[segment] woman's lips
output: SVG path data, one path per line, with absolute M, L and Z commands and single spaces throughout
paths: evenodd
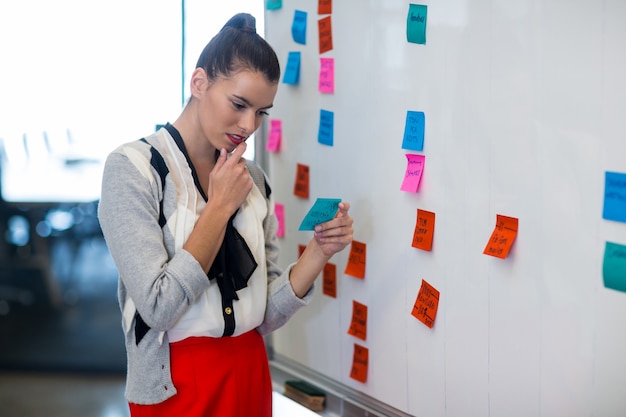
M 238 145 L 243 142 L 245 141 L 246 137 L 241 136 L 232 134 L 227 134 L 227 135 L 229 139 L 233 144 Z

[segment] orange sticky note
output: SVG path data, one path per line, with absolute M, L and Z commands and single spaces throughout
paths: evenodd
M 326 263 L 323 270 L 323 294 L 336 299 L 336 265 L 331 263 Z
M 303 253 L 306 248 L 306 245 L 299 244 L 298 247 L 298 256 L 301 257 Z
M 345 270 L 345 274 L 350 275 L 357 278 L 363 279 L 365 275 L 366 255 L 366 244 L 353 240 L 351 248 L 347 265 Z
M 332 0 L 318 0 L 318 14 L 322 15 L 323 14 L 331 14 L 332 12 Z
M 327 16 L 318 20 L 319 46 L 319 54 L 329 51 L 333 49 L 332 31 L 331 16 Z
M 491 235 L 490 239 L 484 250 L 484 254 L 504 259 L 506 258 L 515 240 L 518 230 L 518 218 L 509 217 L 498 214 L 495 228 Z
M 277 219 L 278 223 L 278 228 L 276 234 L 279 237 L 284 237 L 285 233 L 284 205 L 280 203 L 275 203 L 274 208 L 275 215 Z
M 354 349 L 352 365 L 350 377 L 362 383 L 366 383 L 367 379 L 368 369 L 368 360 L 369 355 L 368 348 L 362 346 L 354 343 Z
M 299 197 L 308 199 L 309 195 L 309 166 L 297 163 L 297 167 L 296 178 L 294 189 L 294 194 Z
M 358 302 L 353 299 L 353 305 L 352 318 L 350 326 L 347 333 L 362 340 L 366 341 L 367 331 L 367 306 Z
M 435 213 L 423 210 L 417 209 L 417 215 L 412 244 L 413 247 L 427 251 L 431 251 L 433 239 L 435 223 Z
M 422 279 L 422 284 L 412 310 L 411 314 L 430 328 L 432 328 L 436 315 L 438 307 L 440 293 L 426 281 Z
M 282 121 L 277 119 L 271 119 L 270 122 L 270 128 L 267 142 L 266 146 L 266 150 L 270 152 L 279 152 L 281 144 L 282 136 Z

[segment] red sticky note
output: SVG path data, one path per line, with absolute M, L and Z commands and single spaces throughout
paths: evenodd
M 301 257 L 303 253 L 306 248 L 306 245 L 299 244 L 298 247 L 298 256 Z
M 422 284 L 412 310 L 411 314 L 431 329 L 433 326 L 437 311 L 440 293 L 426 281 L 422 279 Z
M 332 12 L 332 0 L 318 0 L 318 14 L 322 15 L 323 14 L 331 14 Z
M 323 294 L 336 299 L 336 265 L 331 263 L 326 263 L 323 270 Z
M 368 348 L 354 343 L 354 349 L 352 365 L 350 377 L 362 383 L 366 383 L 367 379 L 368 369 L 368 359 L 369 353 Z
M 277 119 L 271 119 L 270 122 L 270 128 L 267 142 L 266 146 L 266 150 L 270 152 L 276 152 L 280 151 L 282 136 L 282 121 Z
M 435 213 L 423 210 L 417 209 L 417 215 L 412 244 L 413 247 L 427 251 L 431 251 L 433 239 L 435 223 Z
M 362 340 L 366 341 L 367 331 L 367 306 L 358 302 L 353 299 L 353 306 L 352 317 L 350 326 L 347 333 Z
M 331 16 L 327 16 L 318 20 L 319 44 L 319 54 L 332 50 L 333 48 L 332 31 Z
M 485 254 L 503 259 L 506 258 L 515 240 L 518 230 L 518 218 L 509 217 L 498 214 L 495 228 L 491 235 L 490 239 L 485 248 L 483 253 Z
M 285 233 L 285 221 L 284 214 L 285 212 L 284 205 L 279 203 L 275 203 L 274 207 L 274 211 L 278 222 L 278 228 L 276 234 L 279 237 L 284 237 Z
M 353 240 L 349 256 L 347 265 L 345 270 L 345 274 L 350 275 L 357 278 L 363 279 L 365 275 L 366 255 L 366 244 Z
M 407 166 L 404 179 L 401 188 L 402 191 L 410 192 L 414 193 L 418 191 L 424 168 L 425 162 L 425 155 L 415 154 L 406 154 L 407 162 Z
M 308 199 L 309 195 L 309 166 L 297 163 L 296 179 L 294 187 L 294 194 L 299 197 L 303 198 Z

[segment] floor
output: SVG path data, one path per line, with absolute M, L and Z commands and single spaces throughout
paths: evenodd
M 0 416 L 13 417 L 129 417 L 128 408 L 124 398 L 124 377 L 120 375 L 91 375 L 20 372 L 1 372 L 0 377 Z

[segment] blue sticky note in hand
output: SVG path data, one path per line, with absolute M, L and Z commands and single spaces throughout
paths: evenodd
M 325 198 L 318 198 L 302 221 L 299 227 L 299 231 L 313 230 L 316 225 L 333 219 L 337 212 L 339 203 L 341 202 L 341 199 Z
M 297 43 L 302 44 L 306 44 L 306 37 L 307 17 L 307 13 L 299 10 L 295 10 L 294 19 L 292 25 L 292 32 L 293 40 Z
M 320 112 L 320 121 L 318 135 L 318 142 L 329 146 L 333 146 L 334 116 L 333 112 L 321 109 Z
M 612 220 L 622 222 L 626 222 L 626 173 L 606 172 L 605 175 L 605 191 L 604 196 L 603 219 Z
M 283 79 L 283 83 L 288 84 L 298 84 L 299 80 L 300 65 L 301 57 L 301 52 L 289 52 L 288 57 L 287 63 Z
M 417 151 L 423 151 L 425 123 L 425 116 L 423 112 L 411 111 L 407 111 L 405 130 L 402 144 L 402 148 L 405 149 Z

